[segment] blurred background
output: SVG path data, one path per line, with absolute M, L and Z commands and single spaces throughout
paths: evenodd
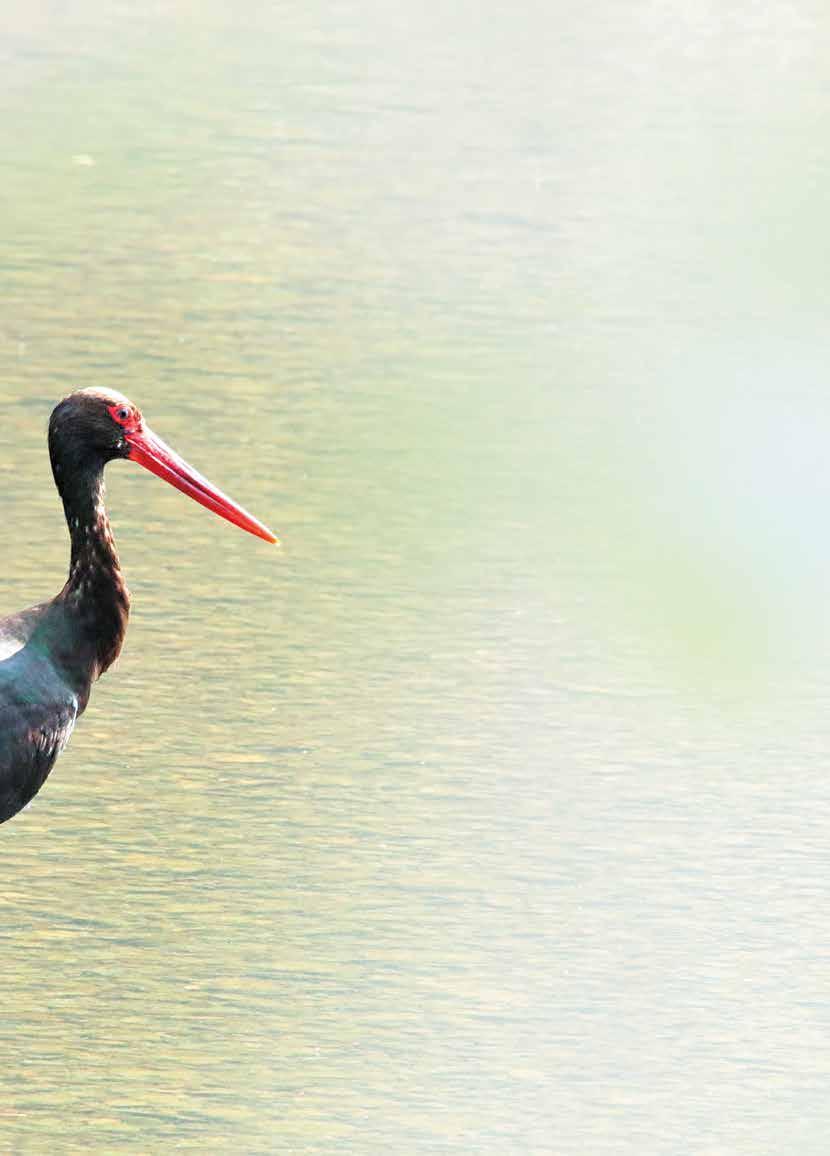
M 165 440 L 282 536 L 279 551 L 241 534 L 140 471 L 117 462 L 108 472 L 110 510 L 134 605 L 127 643 L 39 798 L 0 832 L 1 1122 L 8 1151 L 701 1153 L 824 1152 L 830 1123 L 830 718 L 829 357 L 830 18 L 819 3 L 455 3 L 80 3 L 3 6 L 0 79 L 0 613 L 50 597 L 63 584 L 69 548 L 44 442 L 50 408 L 71 388 L 97 384 L 126 391 Z

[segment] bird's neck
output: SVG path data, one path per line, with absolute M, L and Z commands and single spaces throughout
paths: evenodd
M 71 540 L 70 576 L 58 597 L 76 621 L 78 631 L 94 667 L 92 678 L 96 678 L 108 668 L 119 654 L 126 630 L 129 611 L 129 594 L 122 573 L 104 503 L 103 464 L 73 473 L 71 485 L 60 485 L 61 471 L 56 471 L 56 479 L 63 503 Z

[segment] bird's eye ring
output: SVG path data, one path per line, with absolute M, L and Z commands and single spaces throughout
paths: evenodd
M 127 428 L 129 423 L 137 417 L 133 407 L 128 405 L 112 405 L 108 407 L 108 411 L 112 419 L 119 425 Z

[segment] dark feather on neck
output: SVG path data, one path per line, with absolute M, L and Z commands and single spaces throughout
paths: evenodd
M 121 569 L 104 503 L 103 460 L 91 455 L 86 461 L 74 462 L 71 469 L 63 454 L 60 439 L 50 437 L 50 453 L 55 481 L 62 499 L 71 541 L 70 573 L 59 598 L 65 607 L 79 622 L 93 663 L 92 679 L 99 677 L 118 657 L 126 631 L 130 600 Z

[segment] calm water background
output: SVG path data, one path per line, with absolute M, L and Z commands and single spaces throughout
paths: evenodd
M 139 470 L 109 468 L 110 509 L 135 605 L 127 646 L 35 805 L 0 831 L 1 1145 L 5 1151 L 717 1153 L 825 1152 L 830 1123 L 830 640 L 829 585 L 830 22 L 821 4 L 407 5 L 346 3 L 150 4 L 5 5 L 0 54 L 0 513 L 4 546 L 0 611 L 51 595 L 63 581 L 68 547 L 44 447 L 49 408 L 74 385 L 107 384 L 129 393 L 163 437 L 282 535 L 281 551 L 238 533 Z

